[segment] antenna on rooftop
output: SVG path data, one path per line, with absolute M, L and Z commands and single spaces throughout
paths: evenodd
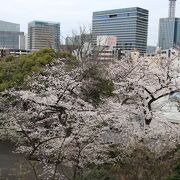
M 175 12 L 176 4 L 176 0 L 169 0 L 169 18 L 175 18 Z

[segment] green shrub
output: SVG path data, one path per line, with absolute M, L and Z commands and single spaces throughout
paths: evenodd
M 80 180 L 115 180 L 114 178 L 110 177 L 110 176 L 107 170 L 102 168 L 97 168 L 99 167 L 95 168 L 90 171 L 83 174 L 79 179 Z
M 9 56 L 5 58 L 5 61 L 8 62 L 9 60 L 9 62 L 13 61 L 15 57 L 13 56 Z
M 71 53 L 63 51 L 61 52 L 59 52 L 58 55 L 59 58 L 64 58 L 65 60 L 66 69 L 68 70 L 72 70 L 74 68 L 78 66 L 78 61 L 75 56 L 74 57 Z
M 93 164 L 93 163 L 86 167 L 88 169 L 84 169 L 82 176 L 77 180 L 107 180 L 119 180 L 121 179 L 128 180 L 179 180 L 180 178 L 180 162 L 179 162 L 174 170 L 174 172 L 169 178 L 169 175 L 172 171 L 174 164 L 176 164 L 177 160 L 176 156 L 178 156 L 177 152 L 171 152 L 170 154 L 166 154 L 164 157 L 158 158 L 156 157 L 154 153 L 149 151 L 145 146 L 141 146 L 137 147 L 133 150 L 132 148 L 124 150 L 122 149 L 117 145 L 111 145 L 109 146 L 110 148 L 108 154 L 107 152 L 108 157 L 106 158 L 115 159 L 111 162 L 102 164 L 97 166 L 98 165 Z
M 67 70 L 71 70 L 76 67 L 78 66 L 78 62 L 75 58 L 69 59 L 71 58 L 67 59 L 66 59 L 65 63 L 66 67 Z
M 68 59 L 66 58 L 74 59 L 75 58 L 72 54 L 68 52 L 62 51 L 63 52 L 59 52 L 58 55 L 59 58 L 63 58 Z
M 180 161 L 174 170 L 174 173 L 167 179 L 169 180 L 180 180 Z
M 178 156 L 178 160 L 177 164 L 173 170 L 173 172 L 169 178 L 166 180 L 179 180 L 180 178 L 180 148 L 177 149 Z
M 32 54 L 28 55 L 24 55 L 17 57 L 9 56 L 0 61 L 0 91 L 13 87 L 16 87 L 23 84 L 25 76 L 32 74 L 33 72 L 37 72 L 41 70 L 41 68 L 45 66 L 46 64 L 50 63 L 53 59 L 57 57 L 57 56 L 56 52 L 52 49 L 41 49 L 41 50 L 33 52 Z
M 85 80 L 86 80 L 83 86 L 82 91 L 86 101 L 90 102 L 95 106 L 99 105 L 102 102 L 103 98 L 107 98 L 108 97 L 113 96 L 114 86 L 114 82 L 104 76 L 102 70 L 101 70 L 96 67 L 91 67 L 91 68 L 85 71 L 83 75 Z

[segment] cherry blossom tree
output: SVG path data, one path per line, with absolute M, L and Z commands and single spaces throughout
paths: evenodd
M 104 121 L 98 114 L 98 110 L 90 102 L 84 100 L 85 94 L 83 91 L 88 88 L 84 86 L 85 81 L 83 81 L 88 71 L 83 71 L 81 68 L 77 67 L 69 71 L 66 64 L 63 59 L 61 60 L 58 59 L 51 63 L 41 72 L 30 77 L 26 81 L 26 88 L 22 90 L 14 90 L 4 93 L 4 97 L 7 96 L 15 99 L 16 106 L 14 106 L 13 101 L 6 111 L 5 107 L 1 118 L 7 120 L 4 125 L 4 127 L 20 132 L 19 142 L 17 151 L 26 154 L 28 159 L 32 160 L 37 158 L 43 162 L 45 158 L 54 165 L 54 169 L 51 175 L 53 179 L 56 179 L 57 173 L 57 169 L 64 164 L 70 164 L 73 170 L 72 179 L 76 179 L 77 175 L 85 163 L 88 163 L 88 160 L 86 150 L 93 147 L 92 145 L 96 140 Z M 89 156 L 94 156 L 94 154 L 89 154 Z
M 116 94 L 121 105 L 131 106 L 131 110 L 134 114 L 141 115 L 142 119 L 144 119 L 146 124 L 149 125 L 154 118 L 153 109 L 152 105 L 158 100 L 162 98 L 180 90 L 179 73 L 179 69 L 173 65 L 173 59 L 166 58 L 166 59 L 159 58 L 157 57 L 152 60 L 148 60 L 141 57 L 138 61 L 123 59 L 114 63 L 110 64 L 109 69 L 109 73 L 114 81 L 116 88 Z
M 3 124 L 3 129 L 7 129 L 7 134 L 11 137 L 15 137 L 12 133 L 16 134 L 18 147 L 17 152 L 25 153 L 28 160 L 38 160 L 44 164 L 47 179 L 76 179 L 81 173 L 84 167 L 91 163 L 98 164 L 111 163 L 117 160 L 109 157 L 108 154 L 109 148 L 115 145 L 123 149 L 136 146 L 137 143 L 143 143 L 152 150 L 158 151 L 160 153 L 165 149 L 174 148 L 180 142 L 179 139 L 180 126 L 165 121 L 155 114 L 153 110 L 153 103 L 165 96 L 178 91 L 180 87 L 178 76 L 180 71 L 173 64 L 173 60 L 157 58 L 152 61 L 146 61 L 143 57 L 136 61 L 124 58 L 119 61 L 115 60 L 114 62 L 99 66 L 98 63 L 87 63 L 82 66 L 80 60 L 74 68 L 69 69 L 66 59 L 56 59 L 48 65 L 40 72 L 34 74 L 26 79 L 24 88 L 20 89 L 12 89 L 2 93 L 0 102 L 1 106 L 0 119 Z M 36 179 L 41 178 L 36 171 L 35 165 L 31 164 L 35 172 Z M 63 167 L 71 167 L 71 173 L 66 173 Z

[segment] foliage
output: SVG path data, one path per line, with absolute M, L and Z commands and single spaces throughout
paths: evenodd
M 58 57 L 62 59 L 62 58 L 69 59 L 74 59 L 75 58 L 71 53 L 64 51 L 62 51 L 58 53 Z
M 167 179 L 170 180 L 179 180 L 180 178 L 180 162 L 179 162 L 174 170 L 174 174 L 173 175 L 172 174 L 170 178 Z
M 21 137 L 17 141 L 18 147 L 17 151 L 26 154 L 28 159 L 33 159 L 37 158 L 44 166 L 45 173 L 49 173 L 49 179 L 54 180 L 60 178 L 62 174 L 58 174 L 57 169 L 64 165 L 72 168 L 72 175 L 65 179 L 70 179 L 75 180 L 87 166 L 91 163 L 98 167 L 102 165 L 102 169 L 105 169 L 104 165 L 108 167 L 108 175 L 112 173 L 120 179 L 122 176 L 131 179 L 149 178 L 151 172 L 153 178 L 159 179 L 171 168 L 169 162 L 162 161 L 167 153 L 174 149 L 179 142 L 180 125 L 168 122 L 160 113 L 158 115 L 152 108 L 152 103 L 168 94 L 172 91 L 177 90 L 180 85 L 176 80 L 177 84 L 173 85 L 174 79 L 178 76 L 176 69 L 170 66 L 170 62 L 165 60 L 157 59 L 160 65 L 157 66 L 150 63 L 148 68 L 144 64 L 144 59 L 139 60 L 139 62 L 131 62 L 127 59 L 116 61 L 104 67 L 90 66 L 86 64 L 75 66 L 71 71 L 67 71 L 66 59 L 55 59 L 38 73 L 34 73 L 26 79 L 28 88 L 22 90 L 16 89 L 4 92 L 3 96 L 7 95 L 15 97 L 18 101 L 17 106 L 4 107 L 0 113 L 0 120 L 4 121 L 4 128 L 12 128 L 16 131 L 21 132 Z M 148 149 L 142 148 L 134 151 L 136 144 L 143 144 Z M 97 177 L 104 174 L 101 170 L 96 171 Z M 91 169 L 87 169 L 87 172 L 92 178 Z M 148 120 L 148 127 L 143 121 Z M 130 148 L 132 152 L 125 153 Z M 156 152 L 156 156 L 152 152 Z
M 95 167 L 95 168 L 83 174 L 79 179 L 80 180 L 115 180 L 115 178 L 111 177 L 107 169 L 106 169 L 99 167 Z
M 175 169 L 174 167 L 173 172 L 169 178 L 166 179 L 169 180 L 179 180 L 180 178 L 180 158 L 179 156 L 178 158 L 178 162 L 176 164 Z M 179 155 L 180 156 L 180 150 L 179 147 L 177 152 Z
M 110 78 L 113 80 L 116 88 L 116 94 L 121 104 L 126 106 L 130 110 L 129 113 L 131 112 L 138 115 L 142 114 L 141 115 L 145 121 L 146 125 L 150 125 L 151 122 L 154 118 L 153 104 L 155 104 L 159 100 L 164 98 L 168 96 L 173 92 L 177 92 L 180 88 L 180 80 L 178 64 L 177 59 L 164 59 L 157 57 L 150 59 L 142 58 L 134 61 L 127 59 L 123 59 L 120 61 L 116 61 L 110 64 L 108 69 Z
M 0 91 L 13 87 L 16 87 L 20 85 L 24 82 L 24 78 L 29 75 L 30 75 L 34 72 L 38 72 L 43 67 L 47 64 L 51 62 L 56 56 L 54 50 L 50 49 L 43 49 L 39 51 L 38 51 L 26 56 L 12 57 L 14 56 L 7 57 L 0 61 Z
M 65 63 L 67 70 L 71 70 L 76 67 L 78 66 L 78 61 L 75 56 L 72 55 L 72 54 L 65 51 L 62 51 L 58 53 L 58 56 L 61 60 L 62 58 L 65 59 Z
M 107 97 L 113 96 L 114 86 L 114 84 L 112 80 L 105 76 L 105 70 L 102 69 L 97 67 L 98 66 L 93 66 L 83 72 L 83 75 L 86 81 L 83 84 L 82 90 L 84 97 L 85 100 L 91 103 L 95 106 L 99 105 L 103 100 L 105 98 L 109 98 Z
M 90 180 L 99 179 L 97 178 L 104 180 L 104 179 L 111 180 L 119 179 L 132 180 L 136 179 L 141 180 L 147 179 L 149 180 L 153 180 L 166 179 L 167 176 L 171 173 L 172 169 L 172 168 L 176 162 L 176 157 L 179 154 L 175 153 L 171 154 L 167 154 L 163 157 L 160 158 L 156 157 L 156 154 L 150 151 L 145 147 L 141 146 L 136 147 L 133 149 L 127 149 L 125 150 L 121 149 L 117 149 L 120 147 L 116 146 L 112 146 L 109 151 L 109 158 L 113 159 L 115 160 L 110 163 L 106 164 L 106 163 L 102 164 L 99 166 L 94 165 L 92 166 L 87 170 L 86 169 L 84 173 L 80 179 L 85 180 Z M 178 180 L 179 178 L 179 163 L 178 165 L 175 170 L 176 170 L 176 174 L 175 174 L 169 179 L 167 180 Z

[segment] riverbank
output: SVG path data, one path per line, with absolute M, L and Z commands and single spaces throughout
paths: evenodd
M 32 171 L 29 166 L 28 163 L 23 156 L 23 155 L 13 153 L 13 152 L 15 149 L 15 144 L 9 141 L 0 141 L 0 180 L 32 180 L 34 179 Z

